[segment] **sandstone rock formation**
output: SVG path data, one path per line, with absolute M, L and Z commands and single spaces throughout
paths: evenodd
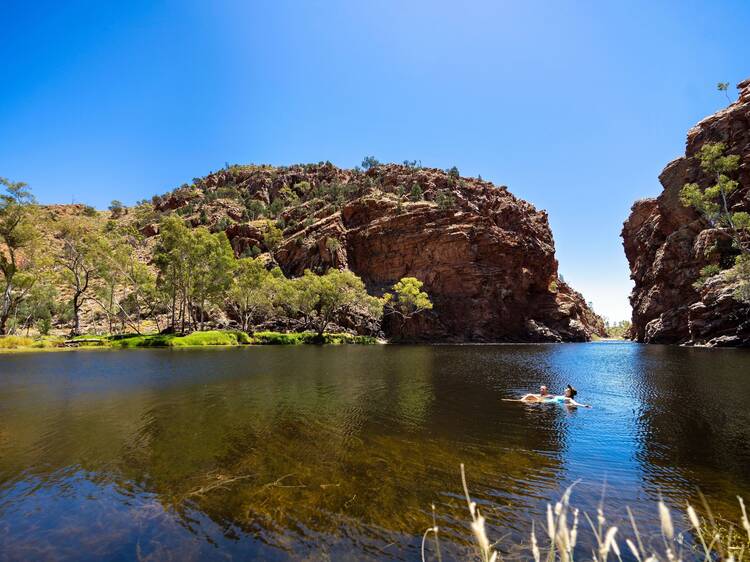
M 750 79 L 738 84 L 739 99 L 728 107 L 703 120 L 688 132 L 685 156 L 668 163 L 659 178 L 664 190 L 658 197 L 635 202 L 622 230 L 623 243 L 635 285 L 630 298 L 633 309 L 633 338 L 640 342 L 655 343 L 681 343 L 720 346 L 750 345 L 750 305 L 739 302 L 733 296 L 736 284 L 727 282 L 718 274 L 698 289 L 693 286 L 704 266 L 717 263 L 726 268 L 732 265 L 736 251 L 726 239 L 713 229 L 693 210 L 682 205 L 678 194 L 685 183 L 695 182 L 705 188 L 715 182 L 702 171 L 696 154 L 705 142 L 723 142 L 727 147 L 727 153 L 740 155 L 741 161 L 738 177 L 740 188 L 732 196 L 729 202 L 733 210 L 750 210 Z
M 225 231 L 237 255 L 263 255 L 279 264 L 287 275 L 298 276 L 306 269 L 322 272 L 329 268 L 349 268 L 363 279 L 371 293 L 380 295 L 403 276 L 414 276 L 422 280 L 435 305 L 433 310 L 404 324 L 386 323 L 387 335 L 434 341 L 586 341 L 594 334 L 605 335 L 603 321 L 588 308 L 583 297 L 558 278 L 554 244 L 546 214 L 491 183 L 438 170 L 402 165 L 379 165 L 366 171 L 339 169 L 329 163 L 278 168 L 267 166 L 233 166 L 154 200 L 157 212 L 175 210 L 195 224 L 201 223 Z M 283 225 L 283 238 L 272 246 L 264 240 L 265 218 L 248 216 L 257 203 L 278 208 L 275 220 Z

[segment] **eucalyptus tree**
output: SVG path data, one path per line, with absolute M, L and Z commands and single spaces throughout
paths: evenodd
M 398 318 L 402 327 L 406 321 L 422 312 L 433 308 L 433 304 L 429 297 L 428 293 L 422 290 L 423 282 L 414 277 L 404 277 L 392 286 L 392 293 L 386 293 L 384 296 L 385 314 L 392 315 Z
M 70 335 L 75 336 L 82 334 L 80 321 L 82 306 L 90 296 L 94 287 L 95 280 L 101 272 L 100 258 L 106 251 L 106 247 L 101 236 L 92 224 L 80 217 L 70 217 L 60 221 L 57 236 L 61 243 L 61 247 L 56 256 L 56 262 L 60 271 L 60 279 L 63 285 L 66 285 L 71 294 L 72 325 Z
M 190 247 L 188 265 L 189 286 L 188 295 L 189 309 L 192 315 L 198 313 L 197 324 L 199 330 L 203 330 L 206 316 L 206 310 L 209 305 L 221 303 L 230 284 L 235 260 L 232 248 L 224 231 L 212 233 L 204 227 L 200 227 L 193 230 L 190 234 Z M 196 320 L 193 316 L 192 319 L 195 326 Z
M 740 281 L 740 286 L 735 294 L 740 300 L 750 301 L 750 213 L 736 210 L 731 200 L 741 185 L 734 179 L 739 171 L 740 163 L 740 155 L 726 155 L 726 145 L 719 143 L 704 143 L 697 155 L 702 171 L 712 179 L 713 185 L 703 188 L 697 183 L 686 183 L 679 194 L 683 205 L 694 208 L 706 221 L 716 231 L 730 240 L 734 248 L 738 253 L 733 270 L 729 275 Z M 713 273 L 712 267 L 718 269 L 714 264 L 703 269 L 700 274 Z
M 284 293 L 284 285 L 288 282 L 278 267 L 269 271 L 261 259 L 241 258 L 236 263 L 231 284 L 227 293 L 227 305 L 239 322 L 240 329 L 249 333 L 257 323 L 274 318 L 281 311 L 282 300 Z
M 157 287 L 162 291 L 169 303 L 170 313 L 170 325 L 172 330 L 176 331 L 178 322 L 181 323 L 183 333 L 185 325 L 185 309 L 187 302 L 187 292 L 189 280 L 187 274 L 189 268 L 190 240 L 190 231 L 181 218 L 175 215 L 169 215 L 162 220 L 159 231 L 160 238 L 155 251 L 154 260 L 159 272 L 157 280 Z
M 2 299 L 0 303 L 0 336 L 7 333 L 9 319 L 14 310 L 29 293 L 34 283 L 34 276 L 32 270 L 34 263 L 32 254 L 37 236 L 37 232 L 32 223 L 32 212 L 35 201 L 26 183 L 14 182 L 0 177 L 0 184 L 4 189 L 4 193 L 0 193 L 0 255 L 0 272 L 2 276 Z
M 728 237 L 736 248 L 744 255 L 750 255 L 750 213 L 743 211 L 734 211 L 728 200 L 739 187 L 739 183 L 732 177 L 739 171 L 740 155 L 726 155 L 726 146 L 722 143 L 705 143 L 697 154 L 702 170 L 713 179 L 714 184 L 703 189 L 696 183 L 688 183 L 683 186 L 680 195 L 682 203 L 695 209 L 704 217 L 711 227 Z
M 377 319 L 381 318 L 383 313 L 383 300 L 368 294 L 361 279 L 349 270 L 330 269 L 325 275 L 317 275 L 309 270 L 304 271 L 304 275 L 291 281 L 285 299 L 295 312 L 301 315 L 306 325 L 314 330 L 318 337 L 322 337 L 326 329 L 337 319 L 346 315 L 358 312 L 365 313 Z
M 197 325 L 198 329 L 203 329 L 207 306 L 220 302 L 229 286 L 234 263 L 234 255 L 230 244 L 224 232 L 211 233 L 205 226 L 190 230 L 178 216 L 172 215 L 163 220 L 160 230 L 160 239 L 155 254 L 154 262 L 159 269 L 158 286 L 167 295 L 170 302 L 172 330 L 176 330 L 178 321 L 182 332 Z

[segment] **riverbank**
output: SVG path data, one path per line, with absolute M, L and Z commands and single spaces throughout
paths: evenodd
M 242 331 L 212 330 L 213 331 L 195 332 L 185 335 L 163 334 L 84 335 L 68 339 L 56 336 L 29 337 L 23 336 L 10 336 L 0 337 L 0 353 L 51 351 L 64 351 L 84 348 L 89 349 L 171 348 L 208 347 L 235 347 L 253 345 L 351 344 L 370 345 L 380 342 L 372 336 L 362 336 L 343 333 L 326 333 L 321 336 L 313 332 L 295 332 L 289 333 L 265 331 L 250 335 Z

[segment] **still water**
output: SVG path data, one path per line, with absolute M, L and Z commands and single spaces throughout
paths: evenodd
M 260 347 L 216 350 L 138 350 L 0 355 L 0 560 L 420 560 L 421 533 L 431 524 L 434 503 L 445 559 L 461 556 L 468 549 L 467 510 L 461 495 L 459 464 L 465 463 L 470 489 L 489 520 L 491 538 L 508 544 L 527 540 L 529 524 L 574 481 L 573 504 L 590 511 L 602 500 L 613 521 L 625 516 L 624 505 L 633 506 L 646 534 L 657 528 L 655 501 L 661 495 L 675 508 L 695 500 L 699 488 L 720 515 L 736 516 L 735 495 L 750 497 L 750 353 L 736 350 L 705 350 L 604 342 L 560 345 Z M 579 388 L 578 400 L 595 405 L 593 409 L 570 409 L 554 405 L 528 405 L 503 401 L 545 384 L 560 392 L 568 382 Z

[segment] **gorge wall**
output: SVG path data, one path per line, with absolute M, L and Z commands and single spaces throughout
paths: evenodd
M 282 167 L 260 166 L 231 166 L 153 200 L 156 213 L 179 212 L 189 223 L 225 231 L 237 255 L 258 255 L 278 264 L 288 276 L 298 276 L 306 269 L 321 273 L 330 268 L 348 268 L 362 278 L 371 294 L 380 295 L 403 276 L 420 278 L 435 307 L 403 324 L 385 323 L 387 335 L 430 341 L 588 341 L 592 335 L 606 335 L 602 319 L 589 309 L 583 297 L 559 278 L 553 238 L 546 213 L 513 196 L 504 186 L 498 187 L 480 179 L 458 177 L 458 173 L 405 165 L 377 165 L 366 171 L 340 169 L 328 163 Z M 283 227 L 281 239 L 270 245 L 263 232 L 265 221 L 259 206 L 277 209 L 273 219 Z M 142 226 L 142 233 L 158 236 L 158 222 Z
M 694 286 L 702 267 L 717 263 L 724 269 L 732 266 L 736 252 L 727 239 L 706 223 L 693 209 L 683 206 L 678 196 L 685 183 L 696 182 L 703 188 L 716 182 L 703 172 L 696 155 L 705 142 L 721 142 L 726 145 L 728 154 L 740 155 L 739 189 L 730 196 L 729 205 L 733 211 L 750 210 L 750 79 L 738 84 L 739 99 L 724 109 L 704 119 L 688 132 L 685 155 L 669 163 L 658 177 L 664 189 L 658 197 L 636 201 L 622 231 L 623 244 L 635 285 L 630 298 L 633 309 L 632 322 L 632 337 L 639 342 L 720 346 L 750 345 L 750 305 L 739 301 L 734 295 L 738 283 L 728 281 L 721 274 L 710 277 L 701 288 Z

